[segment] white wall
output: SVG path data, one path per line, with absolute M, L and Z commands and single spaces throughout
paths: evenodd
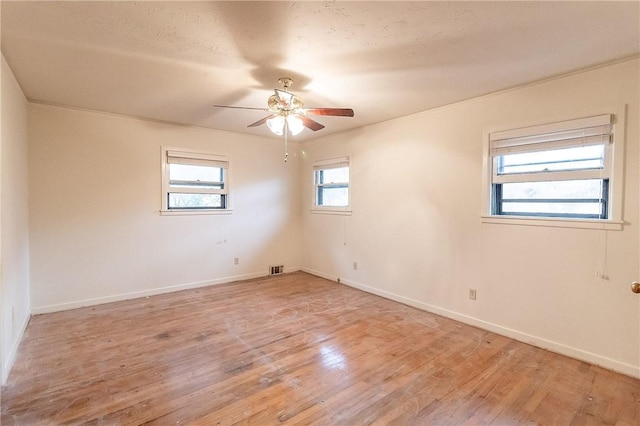
M 640 298 L 629 290 L 630 283 L 639 278 L 639 131 L 639 67 L 636 59 L 390 121 L 303 144 L 303 265 L 304 269 L 363 289 L 638 377 L 640 377 Z M 482 223 L 483 132 L 491 127 L 554 121 L 611 112 L 628 103 L 624 211 L 625 226 L 622 231 L 557 228 Z M 312 201 L 312 160 L 351 155 L 352 216 L 314 214 L 308 211 Z M 468 288 L 477 288 L 477 301 L 468 300 Z M 605 270 L 609 281 L 595 276 Z M 351 266 L 358 261 L 357 271 Z
M 5 383 L 16 353 L 19 342 L 30 316 L 29 285 L 29 242 L 28 219 L 28 178 L 27 101 L 3 55 L 1 70 L 2 80 L 1 84 L 0 183 L 0 282 L 2 330 L 2 345 L 1 349 L 2 369 L 2 383 Z
M 104 114 L 36 104 L 29 104 L 31 273 L 32 305 L 35 314 L 190 287 L 267 275 L 269 265 L 284 264 L 286 270 L 300 269 L 300 202 L 297 178 L 299 171 L 297 148 L 293 146 L 289 162 L 284 164 L 280 141 L 199 128 L 184 127 Z M 161 146 L 198 150 L 230 156 L 229 185 L 233 212 L 229 215 L 163 216 L 159 214 L 161 203 Z M 234 257 L 239 258 L 239 265 L 234 265 Z

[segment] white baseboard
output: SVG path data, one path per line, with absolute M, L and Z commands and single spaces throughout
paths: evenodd
M 2 366 L 1 378 L 1 384 L 4 385 L 7 383 L 8 377 L 16 358 L 18 349 L 23 337 L 30 319 L 30 315 L 27 315 L 20 326 L 18 333 L 15 337 L 11 345 L 9 353 Z
M 540 337 L 532 335 L 462 314 L 389 292 L 314 270 L 302 267 L 301 271 L 333 281 L 337 281 L 348 286 L 420 309 L 470 325 L 538 347 L 614 371 L 636 378 L 640 378 L 640 366 L 633 365 L 622 362 Z
M 108 303 L 162 294 L 184 290 L 228 283 L 238 281 L 268 276 L 268 271 L 256 272 L 234 276 L 224 277 L 211 280 L 167 286 L 148 290 L 125 293 L 96 298 L 86 299 L 50 305 L 46 305 L 32 308 L 32 314 L 34 315 L 55 312 Z M 285 273 L 301 270 L 299 267 L 290 267 L 285 269 Z

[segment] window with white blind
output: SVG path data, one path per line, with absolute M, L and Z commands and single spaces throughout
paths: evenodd
M 162 152 L 163 158 L 163 191 L 162 212 L 197 212 L 218 211 L 228 209 L 228 177 L 229 159 L 225 156 L 163 148 Z
M 315 161 L 313 164 L 314 180 L 314 205 L 316 209 L 335 210 L 346 210 L 349 205 L 349 157 L 340 157 L 331 159 Z
M 491 133 L 489 137 L 490 197 L 490 215 L 519 217 L 606 220 L 611 218 L 613 174 L 613 115 L 608 114 L 579 119 Z

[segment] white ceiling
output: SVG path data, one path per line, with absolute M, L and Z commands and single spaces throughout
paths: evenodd
M 303 140 L 398 117 L 638 54 L 640 50 L 640 2 L 570 2 L 397 1 L 331 2 L 184 2 L 180 1 L 132 2 L 49 2 L 1 1 L 2 51 L 29 100 L 265 136 L 271 135 L 265 125 L 253 129 L 245 126 L 267 115 L 262 111 L 216 109 L 213 104 L 264 107 L 279 77 L 288 76 L 295 80 L 292 90 L 310 107 L 349 107 L 355 109 L 355 117 L 314 117 L 327 128 L 314 133 L 306 128 L 296 139 Z

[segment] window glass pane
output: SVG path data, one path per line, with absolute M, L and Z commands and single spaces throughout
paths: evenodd
M 557 217 L 594 218 L 599 218 L 602 213 L 603 205 L 600 203 L 551 203 L 547 202 L 539 203 L 520 203 L 504 202 L 502 205 L 502 214 L 507 215 L 540 216 Z
M 596 179 L 583 180 L 532 182 L 506 183 L 501 185 L 501 197 L 497 200 L 501 215 L 532 215 L 575 217 L 606 218 L 606 201 L 605 203 L 608 180 Z
M 349 182 L 349 167 L 343 167 L 339 168 L 335 168 L 316 171 L 316 183 L 320 184 L 333 183 L 344 183 Z
M 324 206 L 343 207 L 348 206 L 348 187 L 318 187 L 318 193 L 317 204 Z
M 224 189 L 223 178 L 224 169 L 217 167 L 200 166 L 180 164 L 169 164 L 169 175 L 170 185 L 174 187 L 185 187 L 194 188 L 196 187 L 214 189 Z
M 602 179 L 590 179 L 586 180 L 552 181 L 506 183 L 502 185 L 502 193 L 503 199 L 581 199 L 586 198 L 597 199 L 602 198 L 603 192 L 602 183 Z
M 225 196 L 221 194 L 205 194 L 183 193 L 168 193 L 168 207 L 171 209 L 187 209 L 210 208 L 218 208 L 222 209 L 225 208 Z
M 502 175 L 507 174 L 558 171 L 580 170 L 589 169 L 602 169 L 604 165 L 605 145 L 592 145 L 590 146 L 578 147 L 503 155 L 498 157 L 498 168 L 497 172 Z

